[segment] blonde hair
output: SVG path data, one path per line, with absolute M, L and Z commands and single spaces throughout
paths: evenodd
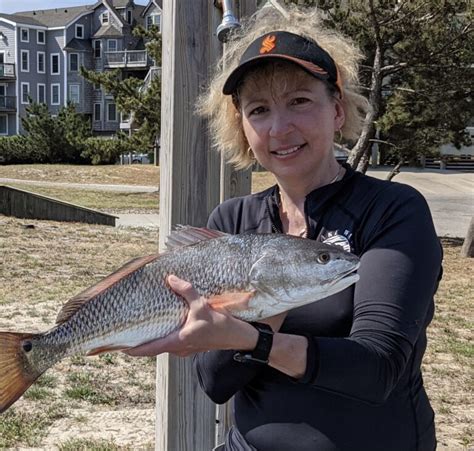
M 230 73 L 236 68 L 243 53 L 250 44 L 260 36 L 271 31 L 279 30 L 291 32 L 315 41 L 331 55 L 337 65 L 342 82 L 343 90 L 342 104 L 345 114 L 345 122 L 341 130 L 343 137 L 349 140 L 357 140 L 368 106 L 367 99 L 358 93 L 358 65 L 362 55 L 353 42 L 334 30 L 330 30 L 323 26 L 320 14 L 316 8 L 303 9 L 295 6 L 284 9 L 279 4 L 277 7 L 265 6 L 248 20 L 242 22 L 242 28 L 235 33 L 232 40 L 226 46 L 224 54 L 217 67 L 208 89 L 200 98 L 197 105 L 199 113 L 208 117 L 212 143 L 235 167 L 241 169 L 250 167 L 254 161 L 252 153 L 248 151 L 249 146 L 243 131 L 241 116 L 231 96 L 222 94 L 223 86 Z

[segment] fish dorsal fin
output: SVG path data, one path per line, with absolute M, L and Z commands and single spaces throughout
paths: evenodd
M 67 301 L 63 306 L 57 317 L 56 322 L 58 324 L 62 324 L 68 320 L 85 304 L 98 295 L 135 271 L 158 258 L 159 254 L 154 254 L 148 256 L 136 258 L 128 262 L 118 270 L 103 279 L 96 284 L 88 288 Z
M 173 230 L 167 238 L 165 245 L 167 250 L 170 251 L 174 249 L 204 241 L 228 235 L 226 233 L 206 228 L 200 228 L 189 226 L 179 226 L 174 230 Z

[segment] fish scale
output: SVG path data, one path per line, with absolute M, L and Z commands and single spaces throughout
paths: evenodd
M 170 250 L 162 255 L 147 256 L 133 260 L 106 278 L 69 300 L 59 312 L 56 326 L 42 334 L 23 334 L 11 332 L 0 332 L 0 413 L 5 410 L 47 369 L 66 356 L 78 354 L 94 354 L 133 347 L 168 335 L 182 326 L 189 310 L 187 302 L 171 290 L 166 283 L 167 276 L 173 274 L 190 282 L 199 294 L 206 297 L 211 308 L 226 311 L 237 318 L 248 321 L 255 321 L 281 313 L 321 299 L 349 287 L 358 277 L 354 272 L 360 263 L 357 257 L 341 249 L 298 237 L 280 234 L 255 234 L 229 235 L 214 231 L 187 227 L 174 232 L 170 238 Z

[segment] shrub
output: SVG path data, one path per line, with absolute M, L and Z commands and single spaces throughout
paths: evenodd
M 7 164 L 14 164 L 37 163 L 47 162 L 49 158 L 48 149 L 41 145 L 41 142 L 36 142 L 24 136 L 10 136 L 8 137 L 0 137 L 0 163 Z
M 125 142 L 119 139 L 109 139 L 97 137 L 90 137 L 85 142 L 85 148 L 81 155 L 81 157 L 90 161 L 93 165 L 108 164 L 113 164 L 117 162 L 121 153 L 126 150 L 127 146 Z

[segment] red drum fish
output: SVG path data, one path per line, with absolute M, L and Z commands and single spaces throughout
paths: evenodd
M 131 261 L 98 283 L 70 299 L 58 314 L 56 325 L 44 333 L 0 332 L 0 412 L 4 411 L 19 398 L 30 385 L 46 370 L 65 357 L 77 354 L 95 355 L 104 352 L 128 349 L 167 335 L 180 328 L 187 317 L 188 307 L 186 301 L 168 287 L 166 281 L 168 275 L 173 274 L 192 283 L 199 294 L 206 297 L 212 309 L 225 309 L 234 316 L 246 321 L 257 321 L 321 299 L 345 289 L 358 280 L 359 259 L 341 248 L 298 237 L 281 234 L 252 234 L 230 235 L 207 229 L 184 227 L 172 233 L 168 240 L 168 250 L 161 254 L 142 257 Z

